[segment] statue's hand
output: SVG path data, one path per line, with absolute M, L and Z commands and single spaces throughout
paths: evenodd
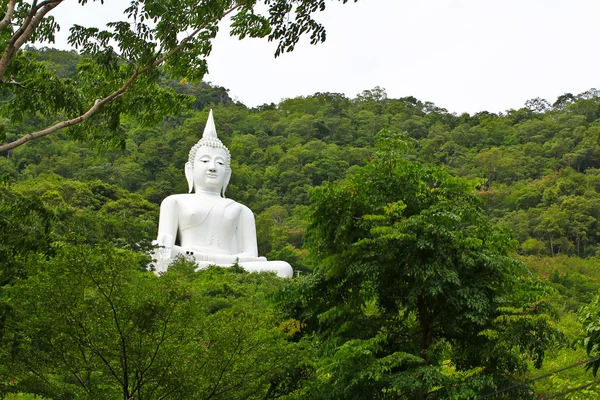
M 191 249 L 176 248 L 178 254 L 186 255 L 186 257 L 190 256 L 200 265 L 209 265 L 213 264 L 230 265 L 236 262 L 237 257 L 232 255 L 218 254 L 213 254 Z
M 152 251 L 151 256 L 156 260 L 155 267 L 155 272 L 157 273 L 166 271 L 172 259 L 172 248 L 164 245 L 155 240 L 156 241 L 152 241 L 152 245 L 158 246 Z
M 193 254 L 192 254 L 197 262 L 205 262 L 212 263 L 220 265 L 233 265 L 236 261 L 241 263 L 246 262 L 251 262 L 262 261 L 267 260 L 263 257 L 258 257 L 246 254 L 236 254 L 232 255 L 222 254 L 213 254 L 202 252 L 197 251 L 193 251 Z
M 158 245 L 163 246 L 166 248 L 170 248 L 174 247 L 175 239 L 172 235 L 168 234 L 163 234 L 158 237 L 156 241 Z
M 172 247 L 162 246 L 157 249 L 158 262 L 165 262 L 170 260 L 171 259 Z
M 247 255 L 238 255 L 237 258 L 239 262 L 249 262 L 266 261 L 266 258 L 264 257 L 258 257 Z

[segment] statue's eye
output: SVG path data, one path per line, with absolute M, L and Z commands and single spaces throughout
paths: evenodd
M 207 159 L 201 159 L 198 161 L 204 162 L 202 163 L 207 163 L 210 161 Z
M 224 164 L 225 166 L 224 162 L 220 161 L 218 161 L 218 164 L 223 166 Z

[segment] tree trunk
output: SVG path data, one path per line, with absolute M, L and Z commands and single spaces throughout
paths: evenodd
M 426 309 L 425 302 L 422 296 L 418 296 L 417 303 L 418 317 L 421 330 L 421 357 L 425 360 L 426 366 L 430 364 L 427 353 L 428 348 L 431 346 L 432 342 L 433 336 L 431 328 L 432 321 L 430 319 Z M 421 400 L 425 400 L 427 396 L 427 391 L 417 391 L 416 395 L 417 399 Z

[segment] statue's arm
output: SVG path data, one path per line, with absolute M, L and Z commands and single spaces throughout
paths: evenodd
M 258 253 L 255 222 L 253 212 L 247 207 L 243 206 L 240 215 L 238 228 L 236 234 L 236 239 L 238 250 L 237 256 L 242 260 L 244 258 L 258 258 Z
M 175 239 L 177 235 L 178 225 L 177 204 L 177 200 L 175 196 L 169 196 L 162 201 L 160 208 L 159 222 L 157 240 L 158 244 L 165 247 L 172 248 L 175 242 Z

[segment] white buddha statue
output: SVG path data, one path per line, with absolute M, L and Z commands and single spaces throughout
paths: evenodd
M 290 265 L 283 261 L 269 261 L 264 257 L 258 257 L 255 223 L 253 213 L 249 208 L 230 199 L 225 198 L 225 191 L 231 177 L 230 152 L 218 138 L 211 110 L 202 138 L 190 151 L 188 161 L 185 165 L 185 173 L 189 186 L 190 194 L 178 194 L 169 196 L 161 203 L 157 240 L 152 242 L 161 246 L 153 256 L 159 260 L 156 266 L 157 273 L 167 270 L 169 264 L 180 254 L 195 260 L 199 269 L 205 268 L 209 265 L 230 266 L 236 262 L 247 271 L 271 271 L 282 277 L 292 277 L 293 271 Z

